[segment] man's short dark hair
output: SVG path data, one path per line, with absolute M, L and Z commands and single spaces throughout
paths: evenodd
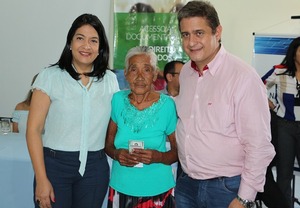
M 166 64 L 164 68 L 164 78 L 167 83 L 168 81 L 166 77 L 168 73 L 174 73 L 175 71 L 175 64 L 178 63 L 184 64 L 184 62 L 177 60 L 173 60 L 175 61 L 171 61 Z

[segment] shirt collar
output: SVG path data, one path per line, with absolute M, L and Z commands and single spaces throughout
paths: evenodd
M 199 75 L 199 77 L 203 75 L 203 74 L 202 75 L 199 69 L 194 61 L 191 61 L 191 68 L 193 68 Z M 204 72 L 204 71 L 209 69 L 208 65 L 205 65 L 203 69 L 203 73 Z
M 203 72 L 207 70 L 209 71 L 211 75 L 214 75 L 221 64 L 223 60 L 223 58 L 222 57 L 227 53 L 223 45 L 221 45 L 219 50 L 216 55 L 211 62 L 210 62 L 203 68 Z M 191 61 L 191 65 L 190 65 L 194 72 L 197 72 L 199 75 L 199 77 L 204 75 L 199 74 L 199 70 L 195 62 L 193 61 Z

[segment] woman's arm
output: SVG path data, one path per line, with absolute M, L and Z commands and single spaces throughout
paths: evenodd
M 269 98 L 268 100 L 269 108 L 270 110 L 274 110 L 276 107 L 276 106 Z
M 50 198 L 53 203 L 54 201 L 54 194 L 52 186 L 47 178 L 44 161 L 43 146 L 42 140 L 41 136 L 43 131 L 46 118 L 50 105 L 50 99 L 48 95 L 39 90 L 34 90 L 30 107 L 28 118 L 27 129 L 26 136 L 27 144 L 33 167 L 35 173 L 36 183 L 36 189 L 35 193 L 36 195 L 36 199 L 39 199 L 41 206 L 46 207 L 51 207 Z
M 171 149 L 167 152 L 163 153 L 163 157 L 161 162 L 165 164 L 171 164 L 177 161 L 178 160 L 177 147 L 175 133 L 174 131 L 172 134 L 168 135 L 168 138 L 170 143 L 170 147 Z
M 114 145 L 114 141 L 117 130 L 117 126 L 115 122 L 114 122 L 110 119 L 108 126 L 106 137 L 105 146 L 105 150 L 106 154 L 112 158 L 112 159 L 116 160 L 116 154 L 115 156 L 116 150 L 116 149 Z
M 12 122 L 13 126 L 12 124 L 12 132 L 17 133 L 19 133 L 18 127 L 18 123 L 16 122 Z
M 105 146 L 105 150 L 106 154 L 110 156 L 113 159 L 119 161 L 119 162 L 121 165 L 131 167 L 137 164 L 138 164 L 137 159 L 133 155 L 129 153 L 128 149 L 116 149 L 114 142 L 117 130 L 117 124 L 111 119 L 110 119 L 107 132 Z

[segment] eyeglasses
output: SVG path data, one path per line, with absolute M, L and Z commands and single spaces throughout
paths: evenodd
M 300 82 L 299 84 L 297 79 L 296 82 L 296 88 L 298 92 L 299 93 L 295 96 L 298 97 L 300 96 Z

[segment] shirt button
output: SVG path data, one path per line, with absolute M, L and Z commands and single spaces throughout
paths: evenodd
M 194 115 L 190 115 L 192 116 L 189 118 L 194 119 Z
M 200 97 L 197 95 L 195 95 L 194 98 L 197 99 Z

